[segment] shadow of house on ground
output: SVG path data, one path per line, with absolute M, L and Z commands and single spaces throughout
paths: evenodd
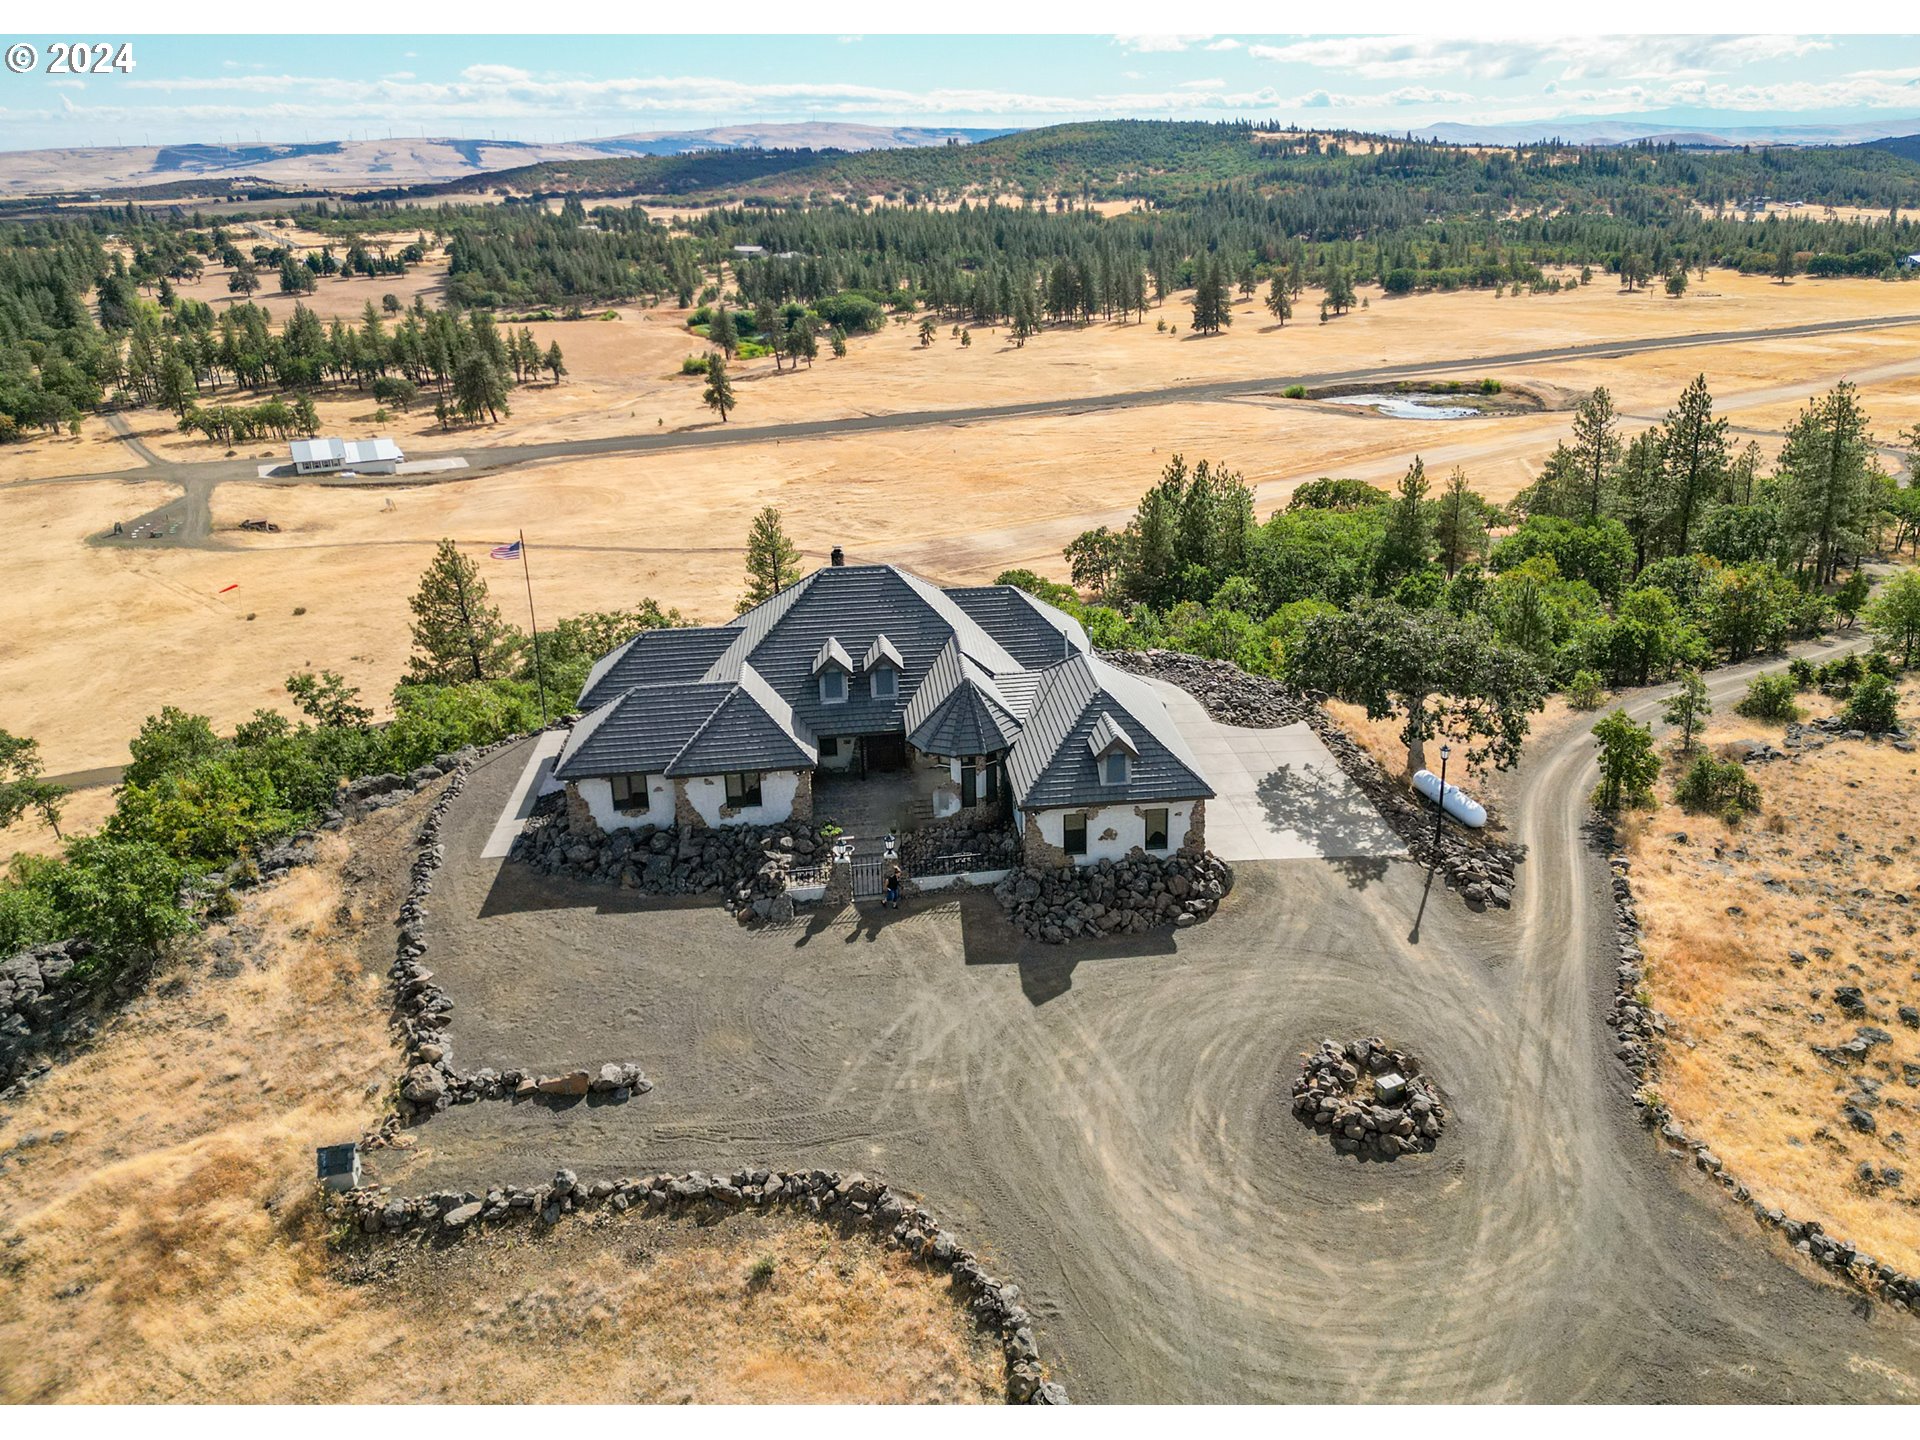
M 961 924 L 964 961 L 968 966 L 1017 965 L 1023 994 L 1036 1008 L 1069 992 L 1074 971 L 1081 963 L 1169 955 L 1175 952 L 1174 930 L 1168 928 L 1131 936 L 1073 940 L 1061 945 L 1047 945 L 1028 938 L 1010 924 L 995 898 L 989 892 L 973 891 L 956 898 Z
M 1308 841 L 1354 889 L 1364 889 L 1385 876 L 1391 859 L 1377 853 L 1383 821 L 1369 800 L 1336 773 L 1284 762 L 1256 783 L 1256 794 L 1267 821 L 1275 830 L 1290 831 Z

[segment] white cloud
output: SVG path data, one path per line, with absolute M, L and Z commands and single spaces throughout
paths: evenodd
M 1114 42 L 1136 53 L 1177 53 L 1185 51 L 1189 46 L 1208 39 L 1206 35 L 1123 35 L 1114 36 Z
M 1180 88 L 1185 90 L 1200 91 L 1220 90 L 1226 88 L 1226 81 L 1216 78 L 1208 78 L 1180 82 Z
M 1212 41 L 1204 46 L 1205 50 L 1217 52 L 1230 51 L 1241 48 L 1242 41 L 1229 37 L 1222 37 Z
M 526 82 L 532 78 L 529 72 L 512 66 L 493 64 L 479 64 L 468 67 L 461 72 L 462 78 L 477 83 L 495 83 L 518 84 Z
M 1526 38 L 1504 41 L 1426 36 L 1367 36 L 1311 39 L 1281 45 L 1251 44 L 1247 52 L 1256 58 L 1338 71 L 1376 80 L 1447 76 L 1499 80 L 1554 67 L 1564 79 L 1600 74 L 1619 79 L 1724 73 L 1757 62 L 1801 57 L 1832 48 L 1830 41 L 1794 36 L 1686 36 L 1654 35 Z

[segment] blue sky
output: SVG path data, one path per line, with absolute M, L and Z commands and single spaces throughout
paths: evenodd
M 1093 117 L 1276 118 L 1312 125 L 1398 130 L 1448 122 L 1537 124 L 1548 134 L 1555 120 L 1655 117 L 1661 124 L 1737 126 L 1894 120 L 1920 116 L 1920 40 L 1906 36 L 1650 36 L 1478 39 L 1431 36 L 1227 36 L 704 37 L 272 36 L 135 38 L 135 72 L 82 78 L 0 72 L 0 144 L 6 148 L 419 135 L 556 140 L 726 124 L 807 120 L 1016 128 Z

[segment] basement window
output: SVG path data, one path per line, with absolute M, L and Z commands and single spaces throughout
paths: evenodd
M 1063 817 L 1063 852 L 1069 856 L 1083 856 L 1087 854 L 1087 815 L 1083 812 L 1069 814 Z
M 762 803 L 761 772 L 733 772 L 725 775 L 726 805 L 736 808 L 758 806 Z
M 648 776 L 642 773 L 629 773 L 611 776 L 612 797 L 615 809 L 623 813 L 639 813 L 647 811 L 650 807 Z
M 1144 848 L 1149 851 L 1164 850 L 1168 848 L 1169 811 L 1165 808 L 1154 808 L 1144 811 L 1145 833 Z

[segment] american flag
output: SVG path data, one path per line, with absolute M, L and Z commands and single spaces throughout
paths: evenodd
M 509 560 L 521 558 L 523 541 L 517 540 L 510 543 L 494 547 L 490 552 L 490 557 L 497 560 Z

